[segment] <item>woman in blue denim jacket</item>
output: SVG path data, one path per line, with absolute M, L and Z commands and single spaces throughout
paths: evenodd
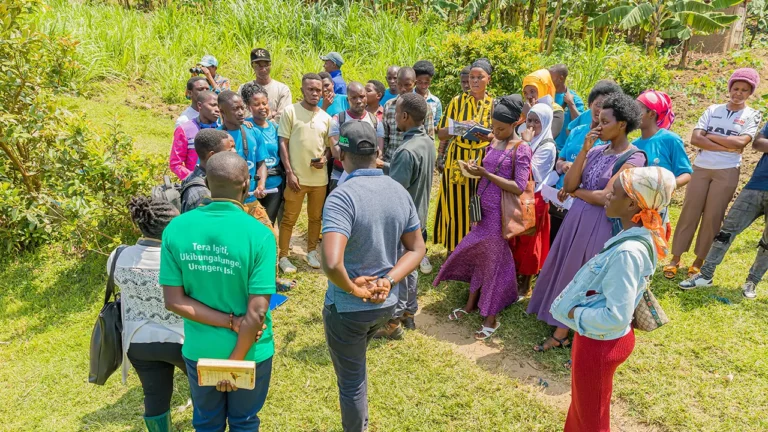
M 610 404 L 613 376 L 616 370 L 629 356 L 634 349 L 635 339 L 631 325 L 634 312 L 653 274 L 658 260 L 665 258 L 667 245 L 659 212 L 669 204 L 676 183 L 674 175 L 666 169 L 658 167 L 628 168 L 621 173 L 606 201 L 606 216 L 621 219 L 624 230 L 606 243 L 604 249 L 581 268 L 572 281 L 554 301 L 550 310 L 553 317 L 575 331 L 572 352 L 572 399 L 564 431 L 610 431 Z

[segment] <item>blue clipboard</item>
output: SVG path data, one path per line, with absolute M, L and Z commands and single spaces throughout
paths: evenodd
M 288 299 L 288 297 L 280 294 L 272 294 L 271 296 L 269 308 L 270 311 L 275 309 L 279 307 L 285 303 Z

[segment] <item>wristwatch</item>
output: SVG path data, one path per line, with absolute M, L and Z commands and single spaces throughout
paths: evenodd
M 395 280 L 388 274 L 386 274 L 383 278 L 388 280 L 390 284 L 391 287 L 394 287 L 396 284 Z

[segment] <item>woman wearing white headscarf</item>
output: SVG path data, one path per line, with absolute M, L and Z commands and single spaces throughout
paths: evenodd
M 522 132 L 522 139 L 529 144 L 532 152 L 531 169 L 532 175 L 536 185 L 535 203 L 536 223 L 536 231 L 534 235 L 513 237 L 509 242 L 513 252 L 518 273 L 518 283 L 520 296 L 527 296 L 530 291 L 530 285 L 532 277 L 540 272 L 549 251 L 550 240 L 549 235 L 549 204 L 543 200 L 540 190 L 543 184 L 554 185 L 558 179 L 556 175 L 550 176 L 553 171 L 557 155 L 556 145 L 552 133 L 553 111 L 550 106 L 542 103 L 536 103 L 527 114 L 526 130 Z
M 626 168 L 619 175 L 606 199 L 606 213 L 608 217 L 621 219 L 624 230 L 606 242 L 604 248 L 578 271 L 572 281 L 552 303 L 550 311 L 553 317 L 575 331 L 571 358 L 572 380 L 572 399 L 565 426 L 565 432 L 584 431 L 610 431 L 610 406 L 613 376 L 616 370 L 632 353 L 635 343 L 634 333 L 631 324 L 635 309 L 641 300 L 658 261 L 666 256 L 667 248 L 660 210 L 668 206 L 676 185 L 675 175 L 661 167 Z

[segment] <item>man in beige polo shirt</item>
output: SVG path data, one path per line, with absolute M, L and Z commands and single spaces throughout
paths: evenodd
M 294 226 L 299 216 L 305 196 L 308 202 L 307 207 L 308 218 L 307 263 L 314 268 L 321 268 L 317 246 L 321 228 L 321 221 L 328 180 L 326 164 L 331 154 L 328 137 L 331 125 L 331 117 L 324 111 L 318 107 L 322 92 L 322 81 L 318 74 L 310 73 L 302 77 L 303 101 L 286 107 L 280 119 L 278 131 L 280 156 L 286 172 L 287 187 L 284 194 L 284 214 L 279 226 L 279 267 L 285 273 L 293 273 L 297 268 L 289 261 L 290 241 Z

